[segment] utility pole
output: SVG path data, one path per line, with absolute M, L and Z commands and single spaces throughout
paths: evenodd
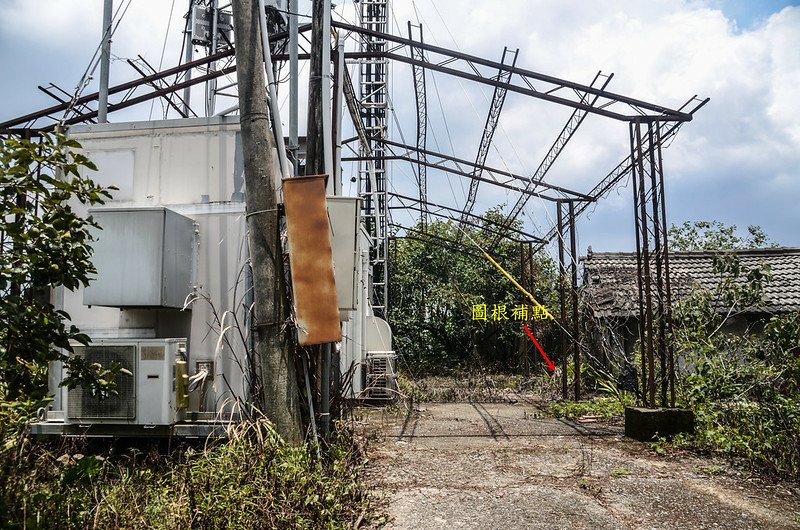
M 333 190 L 332 152 L 331 147 L 330 84 L 330 0 L 313 0 L 312 9 L 312 27 L 309 84 L 309 103 L 307 124 L 306 175 L 328 174 L 328 187 L 329 192 Z M 320 397 L 320 430 L 324 439 L 330 433 L 330 398 L 333 344 L 328 343 L 321 346 L 317 363 L 321 366 Z
M 287 314 L 288 303 L 284 279 L 283 257 L 279 231 L 279 216 L 275 185 L 275 141 L 269 128 L 263 54 L 260 37 L 258 3 L 251 0 L 233 0 L 233 13 L 241 130 L 246 191 L 246 205 L 251 265 L 253 272 L 254 306 L 253 330 L 256 358 L 260 364 L 263 391 L 258 404 L 274 424 L 278 433 L 290 444 L 302 443 L 299 394 L 295 370 L 295 363 L 287 336 L 282 330 Z

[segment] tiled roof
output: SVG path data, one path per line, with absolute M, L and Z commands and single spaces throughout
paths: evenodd
M 638 286 L 636 272 L 637 262 L 635 253 L 594 253 L 590 251 L 588 256 L 582 258 L 584 273 L 583 295 L 592 308 L 596 316 L 635 316 L 638 311 Z M 751 268 L 764 264 L 771 268 L 772 280 L 765 288 L 764 303 L 752 312 L 766 312 L 770 313 L 800 311 L 800 248 L 779 247 L 766 249 L 736 250 L 741 266 Z M 696 285 L 714 291 L 720 278 L 713 270 L 714 252 L 671 252 L 669 256 L 671 286 L 673 302 L 687 296 Z

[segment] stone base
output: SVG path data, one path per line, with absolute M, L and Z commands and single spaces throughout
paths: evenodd
M 659 437 L 670 437 L 678 433 L 694 433 L 694 416 L 692 410 L 673 408 L 655 408 L 625 407 L 625 436 L 641 441 L 649 442 Z

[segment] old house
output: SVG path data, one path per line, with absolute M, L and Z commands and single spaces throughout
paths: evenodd
M 593 351 L 598 352 L 598 358 L 604 362 L 622 352 L 629 353 L 634 351 L 638 337 L 638 301 L 637 256 L 632 252 L 592 252 L 590 248 L 586 256 L 582 258 L 583 274 L 582 299 L 585 303 Z M 757 329 L 759 321 L 774 314 L 800 311 L 800 248 L 778 247 L 776 248 L 736 250 L 735 254 L 742 268 L 750 269 L 765 266 L 771 271 L 771 280 L 766 284 L 762 303 L 731 315 L 722 331 L 742 334 L 749 329 Z M 723 278 L 714 268 L 716 252 L 671 252 L 669 256 L 672 303 L 679 301 L 698 288 L 714 291 Z M 727 312 L 729 308 L 718 298 L 715 302 L 718 311 Z

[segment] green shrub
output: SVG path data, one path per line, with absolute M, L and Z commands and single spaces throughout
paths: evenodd
M 155 451 L 145 455 L 135 449 L 118 456 L 76 454 L 77 445 L 54 451 L 43 445 L 32 446 L 22 437 L 16 437 L 16 444 L 6 444 L 0 455 L 0 528 L 166 528 L 229 529 L 276 528 L 348 528 L 370 506 L 359 472 L 365 461 L 362 449 L 345 430 L 338 431 L 321 461 L 312 446 L 294 447 L 284 444 L 269 422 L 262 420 L 231 428 L 228 440 L 211 444 L 202 450 L 182 448 L 164 456 Z

